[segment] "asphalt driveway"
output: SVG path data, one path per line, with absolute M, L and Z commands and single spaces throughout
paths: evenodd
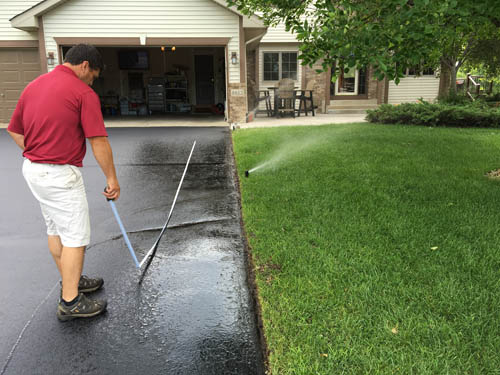
M 172 219 L 142 283 L 138 284 L 140 274 L 134 266 L 111 210 L 101 193 L 105 180 L 90 151 L 85 158 L 83 171 L 91 213 L 92 241 L 87 253 L 84 274 L 104 276 L 105 288 L 94 295 L 108 298 L 108 313 L 92 319 L 59 323 L 55 314 L 59 291 L 59 276 L 47 249 L 45 230 L 39 207 L 21 176 L 22 155 L 5 131 L 0 131 L 0 168 L 2 179 L 0 188 L 0 374 L 242 374 L 263 374 L 262 355 L 259 344 L 252 301 L 247 283 L 246 262 L 231 149 L 229 128 L 114 128 L 109 131 L 122 192 L 117 206 L 134 247 L 142 256 L 151 246 L 165 221 L 193 141 L 197 143 Z

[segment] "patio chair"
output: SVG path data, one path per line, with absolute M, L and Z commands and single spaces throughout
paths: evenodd
M 259 106 L 262 101 L 265 102 L 266 109 L 265 111 L 268 117 L 272 117 L 273 116 L 273 112 L 271 103 L 271 99 L 269 90 L 257 90 L 256 93 L 257 107 L 260 107 Z M 257 109 L 257 113 L 264 112 L 264 110 Z
M 287 78 L 279 81 L 278 84 L 278 88 L 277 92 L 278 98 L 278 112 L 280 116 L 284 114 L 288 113 L 295 117 L 295 111 L 296 113 L 295 105 L 296 97 L 294 87 L 295 82 L 291 79 Z
M 297 114 L 299 118 L 302 111 L 308 116 L 308 108 L 312 112 L 312 116 L 315 116 L 315 108 L 317 108 L 314 103 L 313 94 L 315 81 L 311 80 L 307 83 L 305 90 L 296 90 L 296 97 L 299 101 L 299 107 L 297 110 Z

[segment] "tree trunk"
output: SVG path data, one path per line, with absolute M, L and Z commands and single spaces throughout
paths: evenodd
M 439 91 L 438 95 L 440 98 L 448 96 L 450 90 L 451 78 L 450 70 L 449 66 L 445 63 L 441 61 L 440 76 Z
M 450 90 L 449 88 L 450 93 L 456 94 L 457 92 L 457 83 L 456 85 L 457 77 L 457 73 L 456 64 L 452 64 L 454 65 L 450 68 Z

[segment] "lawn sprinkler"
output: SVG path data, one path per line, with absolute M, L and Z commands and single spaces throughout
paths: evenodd
M 249 170 L 246 170 L 245 173 L 245 177 L 247 177 L 248 179 L 249 175 Z

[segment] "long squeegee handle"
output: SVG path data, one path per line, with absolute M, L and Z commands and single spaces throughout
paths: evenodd
M 129 239 L 126 231 L 121 220 L 113 200 L 107 199 L 110 204 L 110 205 L 119 225 L 121 231 L 128 248 L 135 264 L 136 268 L 140 268 L 140 265 L 138 261 Z
M 154 244 L 148 252 L 143 259 L 140 264 L 141 267 L 146 262 L 150 255 L 155 252 L 160 241 L 163 235 L 166 230 L 172 216 L 172 213 L 174 209 L 178 195 L 185 177 L 192 155 L 196 145 L 196 141 L 194 141 L 187 161 L 180 181 L 173 201 L 167 220 L 162 229 L 157 239 Z

